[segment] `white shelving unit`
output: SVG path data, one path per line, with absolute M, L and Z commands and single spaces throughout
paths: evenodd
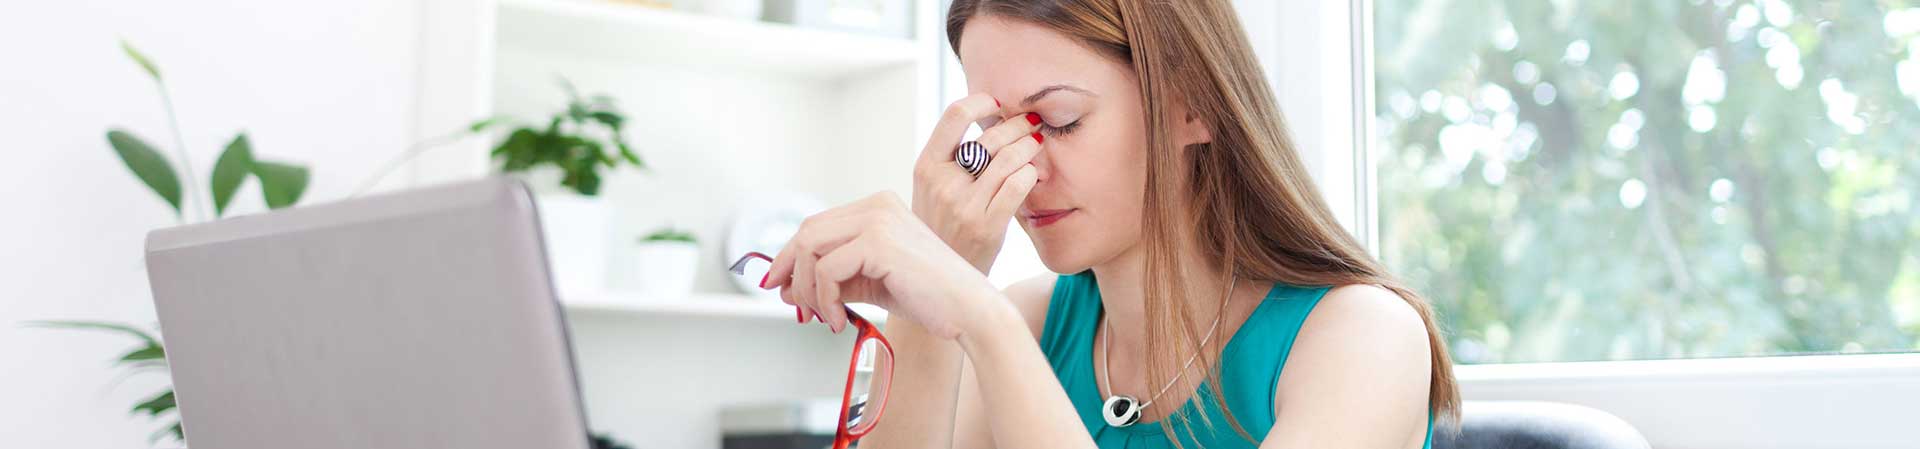
M 501 42 L 576 54 L 600 59 L 644 63 L 671 61 L 682 65 L 751 70 L 767 74 L 789 74 L 824 79 L 859 74 L 879 69 L 913 64 L 923 57 L 919 44 L 911 39 L 881 37 L 719 17 L 606 2 L 570 0 L 501 0 L 497 39 Z
M 420 79 L 416 135 L 439 136 L 477 117 L 508 116 L 532 122 L 551 115 L 565 100 L 557 79 L 566 78 L 584 94 L 610 94 L 627 114 L 627 137 L 650 165 L 646 173 L 622 169 L 606 176 L 601 195 L 616 231 L 605 238 L 611 253 L 607 285 L 560 285 L 592 429 L 644 447 L 719 448 L 719 410 L 731 405 L 838 397 L 853 340 L 817 324 L 795 325 L 791 306 L 738 293 L 719 264 L 728 228 L 741 207 L 777 195 L 806 195 L 826 204 L 842 204 L 884 189 L 910 196 L 911 164 L 939 112 L 942 48 L 939 0 L 912 0 L 911 38 L 885 37 L 655 9 L 609 0 L 452 0 L 421 3 Z M 703 246 L 693 294 L 683 298 L 649 298 L 633 293 L 629 242 L 642 233 L 665 224 L 692 230 Z M 410 168 L 417 184 L 481 176 L 491 170 L 487 141 L 432 152 Z M 870 319 L 883 323 L 887 314 L 868 305 L 854 306 Z
M 701 293 L 684 298 L 654 298 L 638 293 L 605 291 L 587 292 L 562 292 L 561 296 L 568 311 L 578 314 L 592 314 L 612 316 L 643 316 L 694 319 L 792 320 L 794 316 L 793 307 L 780 302 L 745 295 Z M 878 324 L 884 323 L 889 315 L 885 310 L 868 304 L 851 304 L 852 308 L 863 317 Z

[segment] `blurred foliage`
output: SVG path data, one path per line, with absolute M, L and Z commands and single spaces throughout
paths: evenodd
M 178 127 L 169 91 L 156 63 L 129 43 L 121 41 L 121 51 L 153 80 L 175 141 L 180 172 L 176 173 L 174 165 L 154 146 L 125 128 L 111 127 L 106 134 L 109 145 L 128 170 L 151 191 L 165 201 L 183 223 L 217 220 L 222 217 L 247 178 L 256 179 L 265 204 L 271 210 L 293 206 L 303 195 L 309 183 L 310 170 L 302 165 L 256 159 L 248 135 L 243 131 L 226 145 L 209 175 L 204 200 L 212 208 L 200 207 L 201 214 L 192 214 L 186 200 L 196 197 L 194 172 Z M 141 345 L 117 359 L 115 364 L 133 374 L 152 372 L 167 375 L 165 351 L 158 335 L 132 325 L 94 321 L 42 321 L 27 324 L 44 327 L 106 331 L 123 334 L 139 340 Z M 174 392 L 170 384 L 131 407 L 130 414 L 163 420 L 163 427 L 151 435 L 150 440 L 155 442 L 167 437 L 185 443 L 181 420 L 177 417 Z
M 165 351 L 157 335 L 137 327 L 117 323 L 82 321 L 38 321 L 25 323 L 30 326 L 53 328 L 76 329 L 112 332 L 132 337 L 140 341 L 139 345 L 115 360 L 114 365 L 125 370 L 128 375 L 153 372 L 165 375 L 168 369 Z M 137 416 L 144 415 L 150 418 L 166 418 L 165 425 L 150 436 L 150 441 L 156 442 L 165 437 L 171 437 L 176 441 L 185 442 L 181 421 L 177 416 L 173 389 L 168 386 L 133 406 L 128 412 Z
M 123 41 L 120 46 L 126 56 L 134 62 L 154 81 L 176 143 L 183 176 L 175 172 L 172 164 L 152 145 L 128 130 L 117 127 L 109 129 L 106 135 L 110 146 L 128 169 L 152 191 L 163 199 L 184 221 L 189 215 L 185 205 L 186 199 L 195 197 L 192 183 L 183 189 L 182 178 L 191 183 L 194 173 L 178 128 L 168 88 L 155 63 L 129 43 Z M 252 177 L 258 181 L 265 202 L 269 209 L 280 209 L 296 204 L 309 184 L 309 169 L 301 165 L 255 159 L 248 135 L 243 131 L 228 144 L 216 162 L 208 181 L 208 194 L 213 208 L 210 215 L 201 215 L 203 220 L 223 217 L 232 199 L 247 178 Z
M 665 227 L 654 231 L 640 238 L 639 242 L 672 242 L 697 243 L 697 237 L 689 230 L 678 229 L 670 227 Z
M 546 166 L 560 170 L 562 186 L 584 196 L 597 196 L 602 182 L 601 168 L 615 169 L 623 162 L 643 170 L 647 168 L 640 156 L 627 144 L 624 135 L 625 116 L 617 107 L 612 97 L 603 94 L 584 99 L 569 81 L 559 81 L 569 97 L 567 107 L 550 118 L 544 127 L 518 125 L 490 152 L 504 173 L 524 172 Z M 470 131 L 479 132 L 509 123 L 499 119 L 483 119 L 470 125 Z
M 1920 153 L 1920 1 L 1663 0 L 1379 0 L 1374 10 L 1381 258 L 1433 299 L 1462 363 L 1683 358 L 1807 353 L 1912 351 L 1920 348 Z

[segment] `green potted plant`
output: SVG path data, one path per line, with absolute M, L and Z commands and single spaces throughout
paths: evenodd
M 501 172 L 522 178 L 535 191 L 549 258 L 560 285 L 567 289 L 596 289 L 605 287 L 609 244 L 612 240 L 609 209 L 599 199 L 604 177 L 603 171 L 627 165 L 644 170 L 647 165 L 625 141 L 625 117 L 608 95 L 581 96 L 571 83 L 563 79 L 559 82 L 567 98 L 565 108 L 544 121 L 534 124 L 495 118 L 475 122 L 470 128 L 476 132 L 497 128 L 512 128 L 490 153 Z
M 684 299 L 691 292 L 699 256 L 698 239 L 689 231 L 677 229 L 670 226 L 658 229 L 639 238 L 633 256 L 633 266 L 636 284 L 642 296 L 651 300 L 673 300 Z
M 110 128 L 105 136 L 109 145 L 129 171 L 153 193 L 168 204 L 180 224 L 218 220 L 228 212 L 234 198 L 249 179 L 255 180 L 267 210 L 291 207 L 301 199 L 309 183 L 310 171 L 302 165 L 258 159 L 246 132 L 239 132 L 222 150 L 204 184 L 195 178 L 192 162 L 178 127 L 167 86 L 156 64 L 129 44 L 121 42 L 122 51 L 156 83 L 173 138 L 175 159 L 171 161 L 152 145 L 129 130 L 119 127 Z M 168 374 L 165 352 L 160 335 L 132 325 L 89 321 L 38 321 L 27 323 L 32 326 L 115 332 L 135 338 L 141 343 L 114 361 L 115 365 L 127 370 L 128 375 L 151 373 Z M 169 437 L 184 444 L 185 434 L 175 410 L 174 392 L 170 385 L 136 403 L 129 413 L 162 419 L 164 426 L 150 436 L 154 443 Z

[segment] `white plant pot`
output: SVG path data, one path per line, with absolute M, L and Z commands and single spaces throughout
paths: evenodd
M 536 200 L 550 267 L 557 288 L 562 292 L 598 291 L 607 288 L 608 243 L 612 240 L 609 209 L 601 200 L 568 192 L 536 194 Z
M 642 242 L 635 248 L 633 265 L 638 288 L 644 297 L 657 301 L 677 301 L 687 299 L 692 291 L 699 255 L 699 246 L 693 243 L 681 242 Z

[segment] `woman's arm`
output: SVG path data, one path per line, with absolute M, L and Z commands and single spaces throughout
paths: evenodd
M 1091 449 L 1096 447 L 1082 425 L 1070 401 L 1034 340 L 1015 331 L 1023 323 L 1019 311 L 1007 301 L 975 300 L 957 340 L 966 355 L 978 382 L 992 440 L 999 448 L 1074 448 Z
M 927 447 L 930 441 L 934 447 L 949 447 L 961 449 L 986 449 L 994 447 L 977 381 L 958 346 L 951 340 L 942 339 L 927 332 L 924 327 L 907 320 L 890 321 L 885 330 L 896 354 L 895 373 L 885 423 L 861 440 L 862 446 L 878 449 Z M 1055 279 L 1051 272 L 1012 284 L 1004 292 L 1009 301 L 1020 311 L 1034 340 L 1038 341 Z M 957 367 L 943 366 L 953 362 Z
M 953 152 L 969 125 L 999 114 L 999 103 L 988 95 L 977 93 L 958 100 L 947 108 L 915 165 L 912 213 L 949 247 L 981 273 L 987 273 L 999 251 L 1013 213 L 1033 185 L 1033 176 L 1015 176 L 1038 151 L 1038 141 L 1024 137 L 1038 130 L 1035 122 L 1024 120 L 1008 120 L 984 130 L 977 140 L 995 156 L 977 179 L 952 163 Z M 884 329 L 895 348 L 896 358 L 887 425 L 875 428 L 863 441 L 865 446 L 880 448 L 923 447 L 930 441 L 941 447 L 954 443 L 959 386 L 962 381 L 963 355 L 954 341 L 935 335 L 913 320 L 895 320 Z M 1006 295 L 1024 304 L 1027 296 L 1017 284 Z M 971 437 L 984 431 L 970 427 L 961 429 L 966 441 L 984 439 Z M 1038 301 L 1044 318 L 1045 298 Z M 1038 330 L 1037 318 L 1031 327 Z
M 958 347 L 951 341 L 934 335 L 912 320 L 891 320 L 883 330 L 895 350 L 894 373 L 883 421 L 861 440 L 861 447 L 878 449 L 947 447 L 955 438 L 956 391 L 959 383 L 962 355 Z
M 970 449 L 1040 447 L 1094 447 L 1081 429 L 1078 418 L 1037 344 L 1047 311 L 1055 276 L 1042 275 L 1012 285 L 1000 295 L 977 298 L 957 298 L 960 302 L 979 305 L 968 309 L 989 311 L 989 315 L 963 313 L 962 322 L 978 322 L 968 332 L 995 334 L 989 347 L 1014 349 L 991 352 L 962 352 L 955 339 L 939 336 L 910 320 L 891 320 L 886 330 L 895 349 L 896 361 L 887 414 L 871 434 L 862 439 L 863 447 L 886 448 L 917 447 L 950 447 Z M 1013 411 L 1035 407 L 1053 409 L 1046 415 L 1065 418 L 1033 420 L 1032 414 Z M 984 357 L 981 367 L 967 362 L 967 357 Z M 962 366 L 955 370 L 941 364 L 957 362 Z M 1049 438 L 1033 439 L 1032 434 L 1053 435 Z M 1003 391 L 1009 394 L 986 394 L 982 391 Z M 975 375 L 982 370 L 992 370 L 986 375 Z M 1077 440 L 1085 445 L 1070 445 Z
M 1000 447 L 1070 448 L 1093 449 L 1093 445 L 1033 338 L 1018 309 L 973 266 L 933 233 L 897 196 L 886 192 L 809 217 L 774 260 L 762 288 L 780 288 L 782 300 L 800 307 L 801 313 L 817 316 L 837 333 L 849 326 L 843 303 L 854 300 L 876 304 L 889 311 L 893 318 L 917 322 L 932 336 L 957 341 L 977 373 L 993 439 Z
M 1419 448 L 1424 439 L 1427 419 L 1430 354 L 1424 323 L 1406 302 L 1388 290 L 1370 285 L 1354 285 L 1333 289 L 1311 312 L 1294 343 L 1277 386 L 1274 427 L 1262 442 L 1261 448 Z
M 953 441 L 952 447 L 956 449 L 988 449 L 995 448 L 978 380 L 973 368 L 963 355 L 959 393 L 956 399 Z M 1057 276 L 1051 273 L 1042 274 L 1010 285 L 1004 292 L 1008 299 L 1021 313 L 1035 342 L 1039 342 Z

